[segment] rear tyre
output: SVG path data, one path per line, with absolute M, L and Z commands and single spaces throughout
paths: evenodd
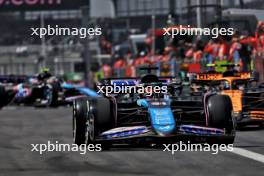
M 214 128 L 224 129 L 225 130 L 227 135 L 229 135 L 228 137 L 218 138 L 217 139 L 217 140 L 212 139 L 213 142 L 216 143 L 232 144 L 234 142 L 235 134 L 234 135 L 235 126 L 234 121 L 232 117 L 232 103 L 229 97 L 225 95 L 214 95 L 210 97 L 209 98 L 207 103 L 208 113 L 208 126 Z

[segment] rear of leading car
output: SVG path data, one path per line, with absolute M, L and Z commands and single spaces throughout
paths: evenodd
M 256 125 L 263 126 L 264 124 L 264 90 L 262 89 L 252 89 L 247 91 L 246 91 L 243 96 L 243 110 L 240 117 L 237 122 L 238 122 L 238 126 L 241 127 L 249 125 Z

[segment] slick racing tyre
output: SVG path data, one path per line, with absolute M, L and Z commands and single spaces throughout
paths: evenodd
M 208 109 L 208 123 L 210 127 L 232 130 L 233 128 L 233 123 L 229 123 L 232 122 L 232 103 L 229 97 L 225 95 L 214 95 L 209 98 L 207 103 Z
M 208 126 L 210 127 L 222 129 L 225 129 L 226 133 L 231 136 L 225 138 L 221 138 L 217 139 L 218 140 L 213 142 L 215 143 L 223 143 L 227 144 L 235 142 L 234 141 L 234 135 L 232 134 L 234 130 L 235 127 L 234 122 L 232 116 L 232 103 L 229 97 L 225 95 L 214 95 L 210 97 L 209 98 L 207 103 L 208 115 Z
M 60 89 L 60 87 L 59 83 L 53 82 L 55 83 L 49 84 L 43 87 L 43 95 L 41 95 L 42 99 L 43 102 L 35 104 L 36 107 L 57 107 L 59 105 L 58 101 L 58 97 Z
M 88 128 L 87 130 L 88 108 L 88 100 L 85 98 L 80 98 L 82 99 L 78 99 L 73 102 L 73 137 L 74 143 L 78 145 L 85 144 L 86 142 L 86 135 Z
M 92 143 L 95 144 L 96 142 L 95 140 L 98 135 L 103 131 L 112 128 L 112 122 L 111 117 L 112 119 L 110 108 L 110 102 L 108 99 L 101 97 L 97 97 L 95 98 L 82 98 L 78 99 L 73 102 L 73 134 L 74 142 L 78 145 L 85 144 L 87 145 Z M 103 148 L 106 149 L 108 145 L 105 142 Z
M 6 105 L 7 100 L 5 88 L 2 86 L 0 86 L 0 108 L 1 108 Z
M 90 109 L 90 114 L 94 116 L 95 120 L 95 124 L 97 127 L 97 132 L 102 132 L 109 129 L 113 128 L 114 124 L 114 120 L 111 109 L 111 103 L 109 99 L 102 97 L 95 97 L 97 98 L 93 98 L 89 99 Z
M 52 92 L 51 90 L 52 96 L 51 101 L 49 105 L 49 106 L 54 107 L 58 106 L 59 102 L 58 104 L 59 93 L 60 89 L 61 89 L 60 84 L 61 83 L 55 82 L 51 84 L 52 90 L 51 88 Z

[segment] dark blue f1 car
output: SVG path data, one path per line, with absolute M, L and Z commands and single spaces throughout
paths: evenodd
M 180 140 L 191 139 L 197 139 L 205 142 L 212 143 L 229 144 L 234 142 L 235 134 L 235 123 L 232 117 L 232 104 L 230 98 L 224 95 L 218 95 L 209 92 L 200 99 L 196 99 L 191 97 L 177 96 L 174 92 L 181 87 L 174 84 L 172 78 L 159 77 L 149 74 L 140 78 L 116 79 L 116 78 L 104 80 L 101 84 L 106 85 L 113 85 L 117 84 L 139 86 L 167 86 L 169 91 L 166 93 L 153 94 L 152 96 L 147 96 L 143 93 L 119 94 L 112 94 L 107 96 L 103 95 L 96 95 L 92 97 L 83 97 L 75 100 L 73 104 L 73 133 L 74 141 L 77 145 L 94 143 L 111 144 L 120 142 L 125 143 L 137 141 L 137 142 L 150 141 L 159 143 L 171 140 L 175 142 Z

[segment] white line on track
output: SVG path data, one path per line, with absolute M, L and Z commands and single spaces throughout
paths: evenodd
M 7 106 L 2 108 L 4 109 L 2 110 L 17 110 L 17 107 L 13 106 Z
M 233 150 L 234 151 L 230 151 L 233 153 L 249 158 L 254 160 L 257 161 L 264 163 L 264 155 L 250 151 L 245 149 L 239 148 L 234 147 Z

